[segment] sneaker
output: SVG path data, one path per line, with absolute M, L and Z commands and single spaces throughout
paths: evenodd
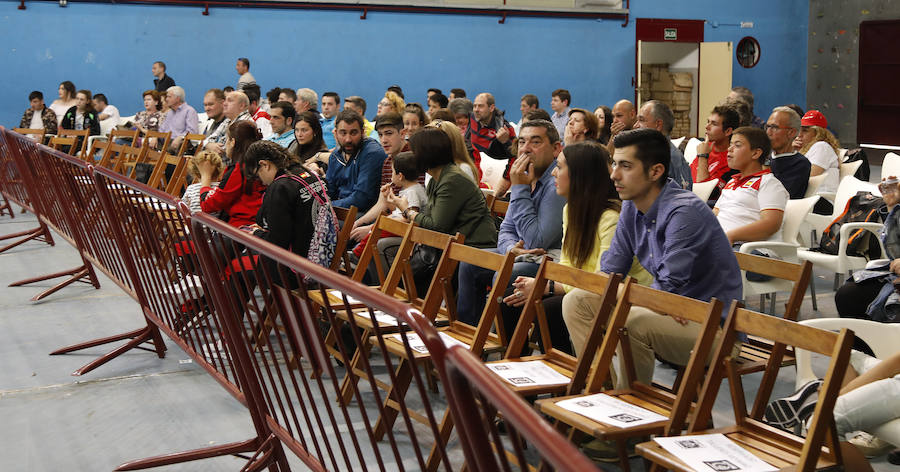
M 594 439 L 587 442 L 582 445 L 582 451 L 590 460 L 613 463 L 621 461 L 617 446 L 616 441 L 610 440 Z M 626 439 L 626 452 L 629 458 L 636 457 L 635 446 L 650 439 L 646 437 L 637 437 Z
M 767 405 L 764 417 L 765 421 L 769 424 L 784 430 L 791 431 L 796 425 L 802 421 L 801 410 L 811 404 L 814 410 L 815 403 L 808 403 L 807 400 L 810 396 L 816 393 L 823 381 L 819 379 L 809 382 L 801 387 L 791 396 L 775 400 Z M 813 410 L 809 410 L 808 415 Z
M 862 431 L 858 431 L 847 441 L 852 444 L 868 458 L 878 457 L 888 453 L 893 449 L 893 445 L 882 440 L 868 433 Z

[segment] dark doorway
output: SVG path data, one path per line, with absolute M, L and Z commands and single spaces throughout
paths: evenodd
M 900 87 L 897 87 L 897 81 L 900 76 L 900 48 L 895 47 L 900 41 L 900 19 L 886 21 L 865 21 L 860 24 L 858 114 L 857 123 L 857 139 L 858 143 L 900 145 Z

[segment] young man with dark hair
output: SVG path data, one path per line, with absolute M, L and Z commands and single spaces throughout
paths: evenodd
M 297 98 L 297 94 L 293 89 L 289 88 L 280 88 L 278 99 L 278 101 L 285 101 L 289 102 L 293 105 Z
M 450 94 L 448 98 L 451 100 L 458 98 L 466 98 L 466 93 L 464 89 L 458 88 L 453 88 L 450 90 Z
M 235 90 L 240 91 L 249 85 L 255 85 L 256 83 L 255 79 L 249 71 L 250 67 L 249 59 L 242 57 L 237 60 L 235 68 L 240 77 Z
M 24 113 L 19 128 L 38 129 L 44 128 L 47 134 L 56 134 L 58 126 L 57 118 L 55 112 L 45 105 L 43 99 L 43 94 L 39 91 L 32 91 L 29 95 L 30 106 Z
M 290 102 L 284 101 L 280 101 L 275 103 L 270 107 L 269 120 L 271 124 L 272 134 L 266 139 L 272 141 L 289 150 L 292 146 L 296 146 L 296 140 L 294 134 L 294 123 L 296 118 L 296 114 L 293 106 Z
M 426 103 L 428 98 L 429 100 L 433 95 L 438 94 L 442 94 L 442 90 L 437 88 L 429 88 L 427 91 Z
M 344 109 L 352 109 L 362 116 L 364 121 L 364 135 L 370 137 L 374 138 L 378 135 L 375 134 L 375 125 L 366 118 L 367 103 L 361 96 L 349 96 L 344 99 Z
M 377 141 L 363 136 L 363 118 L 353 110 L 343 110 L 336 115 L 334 136 L 338 145 L 330 155 L 326 178 L 328 185 L 328 193 L 334 206 L 348 208 L 353 205 L 364 214 L 376 202 L 380 187 L 382 166 L 387 155 Z
M 338 94 L 334 92 L 326 92 L 322 95 L 321 102 L 322 116 L 320 122 L 322 128 L 323 138 L 328 149 L 333 149 L 336 144 L 334 133 L 335 127 L 335 118 L 340 108 L 340 98 Z
M 120 114 L 118 108 L 112 105 L 109 105 L 107 97 L 101 93 L 93 94 L 92 101 L 94 108 L 98 115 L 98 119 L 101 121 L 108 120 L 112 120 L 112 126 L 118 125 Z
M 387 91 L 392 91 L 397 94 L 400 98 L 405 100 L 405 97 L 403 93 L 402 88 L 398 85 L 394 84 L 396 85 L 392 85 L 387 88 Z
M 378 134 L 380 143 L 387 156 L 383 164 L 381 174 L 381 185 L 385 185 L 391 181 L 391 173 L 393 158 L 405 149 L 407 144 L 402 131 L 404 127 L 401 114 L 394 112 L 386 112 L 376 118 L 375 129 Z
M 627 274 L 636 260 L 654 277 L 652 288 L 705 301 L 715 297 L 728 307 L 732 301 L 742 299 L 742 284 L 740 270 L 728 240 L 708 206 L 691 192 L 683 189 L 667 178 L 670 158 L 668 140 L 663 134 L 653 129 L 640 129 L 621 133 L 615 139 L 616 152 L 611 177 L 623 202 L 619 221 L 610 246 L 601 256 L 601 270 L 606 273 Z M 698 324 L 635 306 L 631 311 L 625 326 L 628 331 L 637 381 L 648 384 L 652 381 L 655 356 L 678 365 L 685 365 L 701 328 Z M 599 305 L 599 297 L 583 290 L 576 289 L 567 293 L 563 302 L 564 318 L 569 331 L 587 332 Z
M 152 73 L 154 77 L 154 87 L 157 92 L 164 92 L 168 90 L 168 88 L 176 85 L 174 80 L 166 74 L 166 66 L 164 62 L 160 61 L 155 61 L 152 66 Z
M 697 145 L 697 157 L 691 164 L 692 179 L 694 183 L 718 180 L 717 186 L 720 191 L 735 172 L 727 166 L 727 152 L 733 130 L 739 128 L 740 118 L 738 112 L 732 108 L 720 105 L 715 107 L 709 116 L 707 121 L 705 141 Z
M 440 109 L 447 108 L 449 103 L 449 99 L 441 93 L 438 92 L 429 96 L 427 102 L 429 115 L 436 110 Z
M 247 96 L 249 103 L 248 111 L 262 134 L 264 139 L 269 138 L 273 133 L 270 121 L 270 117 L 269 113 L 262 109 L 259 105 L 261 94 L 261 88 L 255 83 L 244 87 L 244 92 Z
M 564 136 L 566 126 L 568 122 L 571 100 L 571 96 L 568 90 L 564 89 L 557 89 L 552 92 L 551 97 L 551 108 L 554 112 L 551 117 L 554 124 L 560 136 Z
M 526 116 L 529 112 L 535 110 L 539 108 L 539 100 L 537 96 L 533 94 L 525 94 L 520 98 L 520 103 L 521 119 L 517 126 L 521 127 L 524 122 L 527 121 Z

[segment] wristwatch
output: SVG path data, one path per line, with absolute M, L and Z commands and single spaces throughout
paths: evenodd
M 698 153 L 697 156 L 699 158 L 709 158 L 710 154 L 708 153 Z

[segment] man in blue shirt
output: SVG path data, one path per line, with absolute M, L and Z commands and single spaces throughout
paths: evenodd
M 165 120 L 159 127 L 159 132 L 171 132 L 171 142 L 169 152 L 176 152 L 181 145 L 185 135 L 189 133 L 197 133 L 199 119 L 196 110 L 185 102 L 185 92 L 183 88 L 179 86 L 172 86 L 167 90 L 166 103 L 169 107 L 170 111 L 167 115 Z
M 353 110 L 344 110 L 337 114 L 335 120 L 335 135 L 338 145 L 330 155 L 326 177 L 328 194 L 334 206 L 348 208 L 355 205 L 362 215 L 369 210 L 377 200 L 380 186 L 382 165 L 387 156 L 381 146 L 373 138 L 363 138 L 363 118 Z
M 740 270 L 727 238 L 709 207 L 691 192 L 682 189 L 668 178 L 669 150 L 667 137 L 652 129 L 640 129 L 621 133 L 615 139 L 614 169 L 611 177 L 623 202 L 619 222 L 609 249 L 601 256 L 601 271 L 608 273 L 627 274 L 635 258 L 655 278 L 652 288 L 706 301 L 714 297 L 729 306 L 733 300 L 742 298 L 742 284 Z M 699 324 L 657 313 L 641 307 L 631 309 L 625 326 L 628 330 L 637 381 L 649 384 L 653 375 L 655 356 L 678 365 L 685 365 L 701 328 Z M 596 303 L 581 290 L 575 290 L 566 295 L 563 304 L 564 319 L 569 330 L 578 329 L 596 313 Z
M 340 99 L 337 93 L 333 92 L 325 92 L 322 97 L 321 101 L 322 111 L 322 116 L 319 121 L 322 127 L 323 138 L 328 149 L 332 149 L 337 145 L 334 133 L 335 127 L 335 118 L 339 109 Z
M 295 110 L 292 104 L 286 101 L 280 101 L 271 105 L 269 112 L 269 119 L 273 133 L 266 140 L 272 141 L 278 144 L 284 148 L 289 149 L 297 143 L 294 134 L 294 122 L 296 118 Z
M 562 89 L 557 89 L 552 92 L 551 97 L 551 108 L 554 113 L 552 114 L 551 119 L 556 128 L 559 135 L 564 136 L 566 126 L 568 122 L 571 100 L 571 96 L 568 90 Z
M 510 171 L 511 190 L 510 204 L 500 228 L 497 248 L 489 249 L 501 254 L 512 252 L 518 256 L 510 278 L 510 284 L 519 276 L 534 276 L 537 271 L 541 254 L 560 250 L 562 235 L 562 210 L 566 200 L 557 194 L 552 172 L 556 165 L 556 157 L 563 148 L 555 125 L 545 120 L 534 120 L 523 123 L 518 138 L 518 156 Z M 485 306 L 486 289 L 491 283 L 494 272 L 464 263 L 459 265 L 457 311 L 459 320 L 476 326 Z M 506 332 L 511 334 L 515 326 L 506 326 Z

